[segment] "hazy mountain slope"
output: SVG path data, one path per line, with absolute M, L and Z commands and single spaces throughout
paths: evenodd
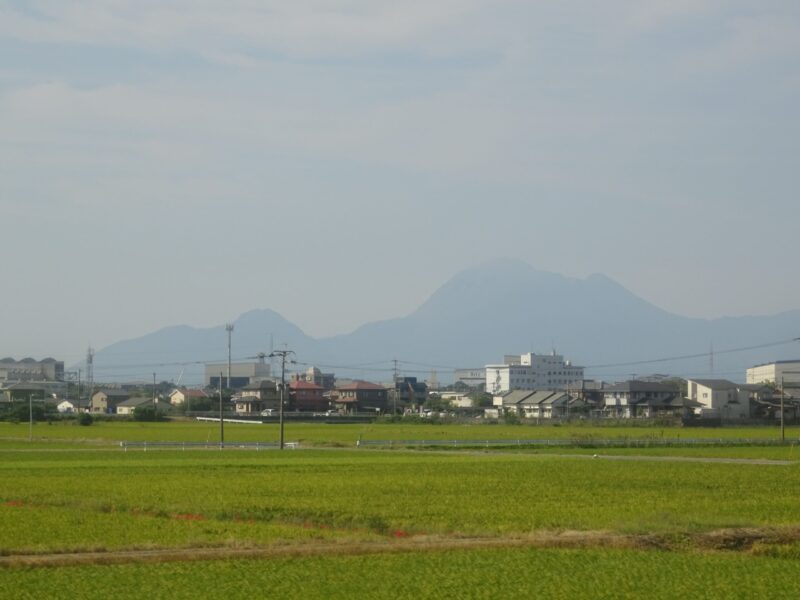
M 389 373 L 343 369 L 341 365 L 359 365 L 397 359 L 420 364 L 404 366 L 407 372 L 420 375 L 436 366 L 441 379 L 447 379 L 449 366 L 470 367 L 501 361 L 504 354 L 532 351 L 547 352 L 552 348 L 586 367 L 707 352 L 712 343 L 717 351 L 800 337 L 800 310 L 773 316 L 713 319 L 693 319 L 671 314 L 643 300 L 602 274 L 576 279 L 534 269 L 520 260 L 494 261 L 455 275 L 414 312 L 405 317 L 366 324 L 348 334 L 315 340 L 271 310 L 257 310 L 244 314 L 235 322 L 234 357 L 249 356 L 269 349 L 269 336 L 295 350 L 298 362 L 334 365 L 339 376 L 357 375 L 380 380 L 389 379 Z M 170 327 L 144 337 L 115 344 L 97 353 L 96 364 L 128 364 L 223 359 L 227 351 L 224 326 L 204 329 Z M 758 362 L 800 356 L 800 344 L 758 349 L 743 353 L 720 353 L 714 358 L 715 375 L 742 380 L 745 367 Z M 693 376 L 708 375 L 711 361 L 707 358 L 591 369 L 586 375 L 613 380 L 636 374 L 666 372 Z M 182 367 L 171 367 L 175 377 Z M 200 367 L 186 372 L 203 372 Z
M 154 371 L 159 381 L 177 379 L 183 372 L 183 382 L 196 383 L 202 380 L 204 369 L 202 363 L 209 361 L 227 361 L 227 334 L 224 325 L 208 328 L 196 328 L 183 325 L 165 328 L 138 338 L 118 342 L 97 352 L 95 358 L 95 377 L 98 382 L 109 381 L 117 379 L 150 381 Z M 272 310 L 253 310 L 242 315 L 234 321 L 234 331 L 232 339 L 232 354 L 234 358 L 254 357 L 260 352 L 269 353 L 271 340 L 277 348 L 285 344 L 300 354 L 307 354 L 313 350 L 316 342 L 297 327 Z M 199 364 L 177 364 L 194 362 Z

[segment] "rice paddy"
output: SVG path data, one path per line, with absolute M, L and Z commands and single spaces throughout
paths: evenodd
M 700 590 L 708 597 L 793 597 L 794 579 L 784 574 L 797 565 L 800 528 L 796 499 L 800 496 L 800 465 L 790 447 L 667 448 L 603 450 L 607 455 L 666 457 L 721 455 L 734 458 L 779 458 L 782 463 L 591 459 L 587 449 L 557 449 L 552 452 L 506 450 L 379 450 L 354 448 L 356 439 L 409 439 L 419 434 L 472 439 L 520 436 L 520 426 L 362 425 L 288 425 L 287 439 L 300 439 L 305 449 L 290 451 L 121 451 L 119 439 L 202 441 L 208 426 L 193 423 L 102 423 L 87 427 L 39 424 L 33 444 L 14 434 L 19 425 L 0 424 L 0 518 L 3 525 L 0 552 L 7 562 L 0 569 L 0 597 L 140 597 L 149 584 L 155 597 L 214 597 L 222 585 L 230 597 L 244 597 L 265 586 L 274 591 L 270 597 L 530 597 L 596 597 L 600 588 L 606 597 L 668 597 Z M 71 566 L 24 566 L 13 559 L 93 553 L 90 562 L 103 563 L 122 552 L 164 552 L 151 564 L 75 564 Z M 745 545 L 735 533 L 727 551 L 703 546 L 696 537 L 721 530 L 758 532 Z M 226 439 L 273 441 L 274 427 L 265 425 L 226 427 Z M 731 438 L 775 435 L 774 427 L 744 431 L 713 430 Z M 687 431 L 633 428 L 638 435 L 676 435 Z M 186 562 L 203 549 L 223 552 L 218 557 Z M 58 584 L 71 573 L 77 581 L 69 592 Z M 603 435 L 631 433 L 623 428 L 601 428 Z M 548 430 L 573 436 L 576 429 L 552 427 Z

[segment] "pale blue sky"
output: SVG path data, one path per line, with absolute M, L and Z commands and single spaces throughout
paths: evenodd
M 601 271 L 662 308 L 690 316 L 762 314 L 800 308 L 800 281 L 797 277 L 800 151 L 800 6 L 796 1 L 612 0 L 603 3 L 463 0 L 402 2 L 99 1 L 0 2 L 0 200 L 4 226 L 0 244 L 5 260 L 0 355 L 79 358 L 89 343 L 97 347 L 173 324 L 214 325 L 255 307 L 273 308 L 315 336 L 346 332 L 363 322 L 407 314 L 456 271 L 498 256 L 520 257 L 539 268 L 578 277 Z

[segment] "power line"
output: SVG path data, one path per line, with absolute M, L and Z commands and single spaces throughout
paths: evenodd
M 706 358 L 710 356 L 710 352 L 675 356 L 644 360 L 596 365 L 590 365 L 584 366 L 584 369 L 596 369 L 633 366 L 657 363 L 702 358 Z M 800 340 L 800 338 L 794 338 L 790 339 L 750 346 L 723 350 L 713 351 L 716 355 L 723 354 L 727 354 L 783 345 L 789 344 Z

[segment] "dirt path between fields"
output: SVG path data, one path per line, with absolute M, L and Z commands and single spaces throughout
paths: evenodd
M 771 459 L 727 458 L 723 457 L 704 457 L 670 456 L 624 455 L 600 454 L 542 454 L 539 456 L 553 456 L 575 458 L 629 461 L 682 462 L 707 463 L 740 464 L 761 465 L 774 465 L 783 466 L 796 464 L 798 461 Z
M 0 557 L 0 568 L 37 567 L 202 561 L 244 559 L 262 559 L 315 556 L 331 556 L 457 550 L 501 548 L 551 548 L 572 549 L 605 548 L 676 551 L 681 550 L 732 551 L 748 551 L 756 544 L 785 544 L 800 542 L 800 525 L 789 528 L 751 528 L 725 529 L 702 533 L 626 534 L 607 531 L 549 531 L 520 536 L 495 537 L 417 536 L 406 539 L 375 542 L 339 542 L 291 544 L 254 547 L 211 547 L 121 550 L 40 554 L 14 554 Z

